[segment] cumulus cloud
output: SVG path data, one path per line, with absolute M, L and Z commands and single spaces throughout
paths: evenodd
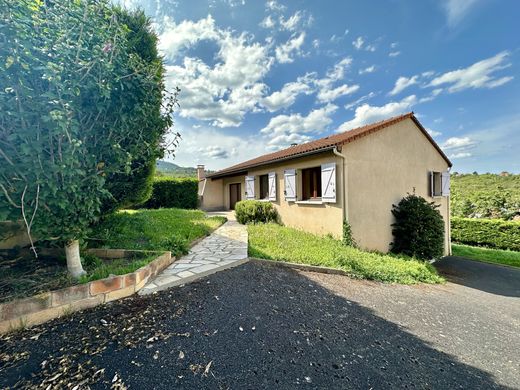
M 404 113 L 409 110 L 417 101 L 416 95 L 411 95 L 398 102 L 391 102 L 381 106 L 372 106 L 366 103 L 356 108 L 354 117 L 352 120 L 345 122 L 339 127 L 338 132 L 343 132 L 371 123 Z
M 363 37 L 359 36 L 352 42 L 353 46 L 358 50 L 360 50 L 363 46 L 365 41 L 364 41 Z
M 269 124 L 260 131 L 268 138 L 268 148 L 272 150 L 286 147 L 295 142 L 297 143 L 306 142 L 313 138 L 310 135 L 323 132 L 332 122 L 331 115 L 336 111 L 338 107 L 332 104 L 327 104 L 326 106 L 312 110 L 306 117 L 298 113 L 287 115 L 279 115 L 270 119 Z
M 266 9 L 272 11 L 276 11 L 280 12 L 285 11 L 286 7 L 283 5 L 274 0 L 271 0 L 266 2 Z
M 415 75 L 409 78 L 401 76 L 397 80 L 394 87 L 389 93 L 390 96 L 393 96 L 401 92 L 405 89 L 413 85 L 418 83 L 419 76 Z
M 265 28 L 270 29 L 275 27 L 276 23 L 274 19 L 271 15 L 268 15 L 268 16 L 264 18 L 260 24 L 261 27 Z
M 272 94 L 262 99 L 261 104 L 269 110 L 267 111 L 273 112 L 293 105 L 298 95 L 303 94 L 308 95 L 313 92 L 313 88 L 309 84 L 309 80 L 305 75 L 304 77 L 300 77 L 294 82 L 286 83 L 281 90 L 273 92 Z
M 466 148 L 475 145 L 475 141 L 468 137 L 450 137 L 442 144 L 442 148 L 447 149 L 455 149 Z
M 494 88 L 502 85 L 512 80 L 513 76 L 496 77 L 494 73 L 512 65 L 507 61 L 510 52 L 504 51 L 492 57 L 479 61 L 468 67 L 459 69 L 445 73 L 435 78 L 430 82 L 430 86 L 436 86 L 449 85 L 448 90 L 451 93 L 460 91 L 471 88 L 475 89 L 480 88 Z
M 198 149 L 198 153 L 205 157 L 211 158 L 214 159 L 228 159 L 230 156 L 229 151 L 219 146 L 213 145 L 209 146 L 208 146 L 201 148 Z
M 396 57 L 400 55 L 402 53 L 399 51 L 394 51 L 389 53 L 389 57 Z
M 363 96 L 352 102 L 345 105 L 344 108 L 347 110 L 349 110 L 355 107 L 360 104 L 360 103 L 368 100 L 377 95 L 376 94 L 375 92 L 371 92 L 368 94 Z
M 354 84 L 352 85 L 345 84 L 335 85 L 338 81 L 344 79 L 346 71 L 350 66 L 352 62 L 352 57 L 345 57 L 334 65 L 334 66 L 328 69 L 325 77 L 320 79 L 316 77 L 313 81 L 318 90 L 317 98 L 319 102 L 325 103 L 327 102 L 331 102 L 342 96 L 348 95 L 354 93 L 359 89 L 359 85 Z
M 374 65 L 367 67 L 363 69 L 360 69 L 358 72 L 360 75 L 369 73 L 373 73 L 376 69 L 375 65 Z
M 166 65 L 167 74 L 166 81 L 168 88 L 178 85 L 181 89 L 182 101 L 180 116 L 209 121 L 215 126 L 222 127 L 239 126 L 247 112 L 259 110 L 258 103 L 263 96 L 266 87 L 262 80 L 270 68 L 272 61 L 267 47 L 252 41 L 252 38 L 244 33 L 240 34 L 220 29 L 216 26 L 212 17 L 209 14 L 207 18 L 196 21 L 184 21 L 178 24 L 167 21 L 160 36 L 161 51 L 174 65 Z M 210 39 L 220 47 L 215 57 L 216 63 L 210 67 L 200 59 L 178 55 L 182 48 L 194 45 L 202 39 Z M 188 32 L 182 39 L 177 37 Z
M 317 95 L 318 102 L 331 102 L 342 96 L 348 95 L 354 93 L 359 89 L 359 85 L 353 85 L 343 84 L 339 86 L 334 88 L 332 88 L 327 86 L 320 89 Z
M 293 55 L 297 55 L 301 54 L 301 48 L 304 42 L 306 33 L 302 32 L 298 35 L 293 37 L 288 41 L 286 43 L 276 47 L 275 51 L 276 59 L 281 63 L 293 63 L 294 59 Z
M 443 134 L 442 133 L 438 131 L 436 131 L 430 128 L 426 128 L 426 130 L 430 135 L 430 136 L 434 137 L 434 138 L 439 136 Z

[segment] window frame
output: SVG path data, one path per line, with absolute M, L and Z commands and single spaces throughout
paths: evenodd
M 305 168 L 300 170 L 301 178 L 301 201 L 322 201 L 322 186 L 321 179 L 322 166 L 316 166 L 314 167 Z M 309 180 L 308 185 L 305 181 Z
M 269 200 L 269 174 L 258 175 L 259 189 L 259 200 Z M 263 182 L 265 178 L 265 183 L 263 183 Z M 265 194 L 263 191 L 265 190 Z M 265 188 L 264 187 L 265 184 Z

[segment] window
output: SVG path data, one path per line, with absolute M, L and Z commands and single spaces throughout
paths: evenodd
M 321 180 L 321 167 L 313 167 L 315 168 L 302 169 L 302 200 L 320 199 L 322 195 Z
M 260 199 L 268 199 L 269 195 L 269 179 L 267 174 L 265 175 L 263 175 L 259 176 L 260 190 Z
M 442 187 L 441 184 L 442 179 L 441 178 L 441 172 L 431 172 L 431 195 L 432 197 L 441 196 Z

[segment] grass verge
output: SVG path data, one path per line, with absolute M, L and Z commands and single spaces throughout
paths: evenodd
M 487 248 L 471 246 L 459 244 L 452 244 L 452 254 L 455 256 L 459 256 L 473 260 L 518 267 L 520 267 L 520 252 L 516 251 L 504 250 Z
M 351 247 L 345 246 L 338 240 L 327 237 L 321 237 L 294 229 L 273 224 L 259 224 L 255 225 L 248 225 L 249 241 L 249 255 L 253 257 L 336 268 L 344 270 L 354 277 L 392 283 L 409 284 L 422 283 L 440 283 L 445 281 L 430 264 L 408 258 L 404 258 L 364 251 Z
M 160 250 L 171 251 L 173 256 L 177 256 L 187 252 L 191 243 L 195 240 L 208 235 L 227 220 L 223 217 L 211 217 L 207 218 L 204 212 L 197 210 L 185 210 L 173 209 L 139 210 L 125 210 L 106 217 L 93 228 L 89 242 L 89 247 L 144 250 Z

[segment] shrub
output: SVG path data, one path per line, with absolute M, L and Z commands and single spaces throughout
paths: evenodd
M 425 260 L 441 257 L 444 251 L 444 221 L 437 208 L 440 207 L 432 202 L 427 202 L 424 198 L 414 195 L 408 195 L 399 202 L 398 205 L 393 205 L 392 213 L 395 218 L 395 224 L 392 223 L 394 240 L 391 247 L 392 253 L 403 253 L 410 256 Z
M 518 222 L 489 219 L 462 218 L 456 217 L 452 217 L 451 222 L 451 230 L 452 240 L 461 243 L 472 245 L 486 246 L 496 248 L 520 251 L 520 223 Z
M 162 208 L 171 208 L 192 209 L 196 209 L 198 205 L 198 180 L 190 178 L 174 178 L 162 177 L 160 178 L 156 178 L 153 183 L 152 196 L 140 207 L 153 209 Z
M 235 214 L 238 222 L 242 224 L 253 223 L 261 223 L 276 222 L 278 219 L 278 215 L 273 205 L 269 202 L 264 202 L 252 200 L 239 201 L 241 202 L 236 203 L 235 208 Z
M 349 246 L 356 247 L 356 243 L 352 235 L 352 231 L 351 226 L 347 220 L 346 219 L 343 223 L 343 234 L 342 241 L 344 245 Z

